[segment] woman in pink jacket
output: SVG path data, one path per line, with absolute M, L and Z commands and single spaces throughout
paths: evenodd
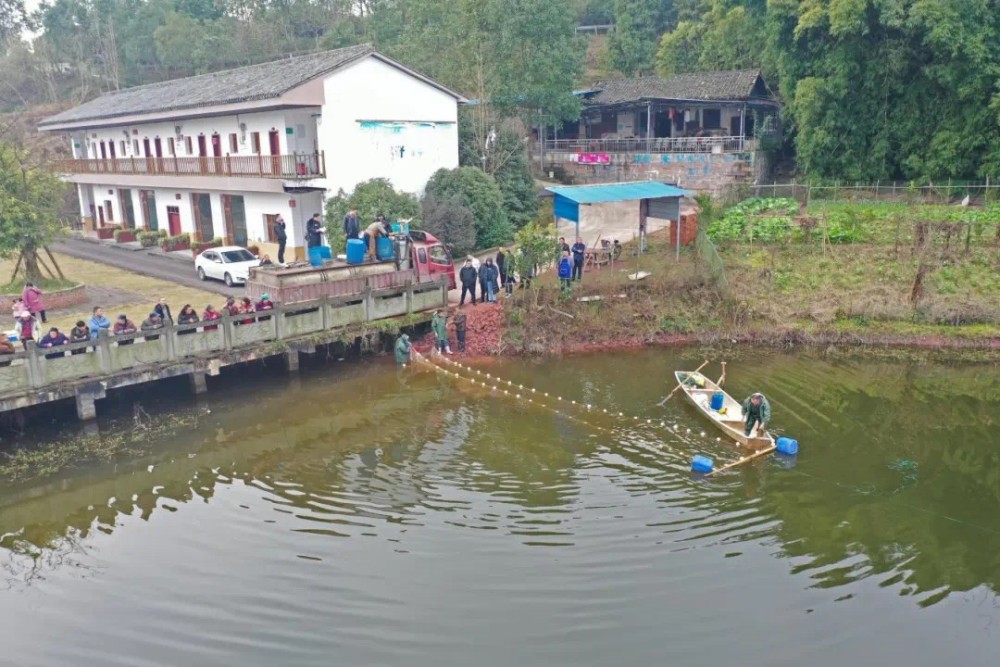
M 42 298 L 42 290 L 34 286 L 32 282 L 27 282 L 22 294 L 22 298 L 29 313 L 33 316 L 40 316 L 42 324 L 47 322 L 45 307 Z

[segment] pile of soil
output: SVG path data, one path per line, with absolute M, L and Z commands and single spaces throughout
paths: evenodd
M 487 304 L 483 303 L 475 306 L 467 305 L 462 309 L 467 318 L 466 335 L 466 350 L 463 354 L 458 351 L 457 340 L 452 319 L 459 308 L 453 306 L 449 310 L 449 343 L 453 352 L 456 357 L 472 357 L 495 356 L 500 346 L 502 332 L 505 326 L 505 316 L 500 303 Z M 425 354 L 434 348 L 435 338 L 433 332 L 429 332 L 414 343 L 414 348 Z

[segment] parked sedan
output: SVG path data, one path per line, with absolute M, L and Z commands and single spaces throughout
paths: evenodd
M 260 260 L 246 249 L 238 246 L 225 246 L 206 250 L 199 254 L 195 261 L 196 272 L 200 280 L 211 278 L 224 281 L 227 286 L 246 283 L 250 268 L 259 265 Z

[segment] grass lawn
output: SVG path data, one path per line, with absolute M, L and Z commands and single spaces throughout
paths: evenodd
M 110 266 L 55 253 L 59 265 L 65 275 L 73 282 L 82 282 L 88 286 L 90 301 L 64 310 L 53 311 L 48 314 L 49 326 L 57 326 L 66 333 L 80 319 L 89 319 L 93 306 L 104 306 L 106 316 L 112 320 L 120 313 L 125 313 L 138 325 L 149 313 L 161 297 L 166 298 L 171 307 L 175 317 L 184 303 L 191 303 L 200 313 L 209 302 L 219 307 L 226 299 L 221 295 L 179 285 L 169 282 L 140 275 Z M 0 260 L 0 278 L 9 278 L 14 266 L 13 260 Z M 9 325 L 12 321 L 9 313 L 0 313 L 4 325 Z M 24 284 L 17 281 L 15 290 L 20 291 Z M 105 296 L 111 303 L 101 303 Z M 43 285 L 43 289 L 54 289 Z

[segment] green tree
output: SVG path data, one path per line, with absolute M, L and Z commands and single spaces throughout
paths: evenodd
M 734 2 L 730 0 L 709 0 L 680 12 L 683 20 L 663 36 L 657 58 L 660 73 L 760 67 L 772 88 L 785 100 L 784 123 L 792 135 L 800 168 L 809 175 L 847 180 L 978 178 L 1000 176 L 1000 123 L 996 122 L 1000 85 L 1000 13 L 992 0 L 886 0 L 878 3 L 861 0 L 783 0 Z
M 658 41 L 663 32 L 676 26 L 676 10 L 673 0 L 615 0 L 614 7 L 615 29 L 608 40 L 608 49 L 611 67 L 629 76 L 648 75 L 654 72 Z
M 38 283 L 42 278 L 37 254 L 61 233 L 59 215 L 66 186 L 58 177 L 34 164 L 27 152 L 9 145 L 0 143 L 0 256 L 6 259 L 19 256 L 19 264 L 26 279 Z
M 515 236 L 515 245 L 517 249 L 512 255 L 513 266 L 520 276 L 523 284 L 525 279 L 529 279 L 533 294 L 533 300 L 537 305 L 540 287 L 539 282 L 530 279 L 537 274 L 537 269 L 552 264 L 560 255 L 560 249 L 556 239 L 556 231 L 550 217 L 547 218 L 541 211 L 538 218 L 520 229 Z
M 410 0 L 407 4 L 407 20 L 398 48 L 393 50 L 401 59 L 469 96 L 485 101 L 502 114 L 540 110 L 557 119 L 574 119 L 579 112 L 579 101 L 572 93 L 576 81 L 582 72 L 584 45 L 575 33 L 573 0 L 550 0 L 546 2 L 531 0 Z
M 376 178 L 358 184 L 349 196 L 341 189 L 336 196 L 327 199 L 325 205 L 325 217 L 327 236 L 334 252 L 343 252 L 345 241 L 343 230 L 343 220 L 349 210 L 356 209 L 362 229 L 373 221 L 377 215 L 382 214 L 390 221 L 405 220 L 419 220 L 420 212 L 420 204 L 413 195 L 395 190 L 388 179 Z
M 455 195 L 448 198 L 440 198 L 432 194 L 427 194 L 422 201 L 422 218 L 421 229 L 428 231 L 450 247 L 454 256 L 462 256 L 472 251 L 477 243 L 472 211 L 464 202 L 461 196 Z
M 514 231 L 502 205 L 502 195 L 495 179 L 478 168 L 468 167 L 461 167 L 452 170 L 438 169 L 426 185 L 426 194 L 443 199 L 449 199 L 457 196 L 473 213 L 477 248 L 487 248 L 507 243 L 512 239 Z
M 460 165 L 481 168 L 496 179 L 501 192 L 503 205 L 508 218 L 516 230 L 531 220 L 535 212 L 537 190 L 530 168 L 525 140 L 510 122 L 491 115 L 494 124 L 489 125 L 485 137 L 478 137 L 476 121 L 470 112 L 463 110 L 459 117 L 459 151 Z

